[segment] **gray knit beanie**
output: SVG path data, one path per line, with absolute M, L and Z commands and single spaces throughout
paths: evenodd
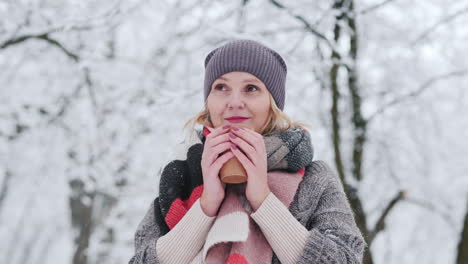
M 285 99 L 285 85 L 287 70 L 286 64 L 282 57 L 275 51 L 256 41 L 244 39 L 233 40 L 222 46 L 215 49 L 208 54 L 205 60 L 204 98 L 206 100 L 211 90 L 211 86 L 215 80 L 224 74 L 236 71 L 247 72 L 255 76 L 263 82 L 272 95 L 278 108 L 283 111 Z

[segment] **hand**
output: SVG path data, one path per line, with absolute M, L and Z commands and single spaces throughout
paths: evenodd
M 255 211 L 259 208 L 270 192 L 267 179 L 267 158 L 264 140 L 262 135 L 249 129 L 241 128 L 237 130 L 233 127 L 230 134 L 235 136 L 229 138 L 232 143 L 231 150 L 246 170 L 248 177 L 246 189 L 246 197 Z
M 200 199 L 201 206 L 204 212 L 208 216 L 215 216 L 223 200 L 225 195 L 225 183 L 222 183 L 218 175 L 221 168 L 224 163 L 234 156 L 230 149 L 229 137 L 227 128 L 219 127 L 215 129 L 208 127 L 206 128 L 211 131 L 206 137 L 201 162 L 204 186 L 202 195 Z

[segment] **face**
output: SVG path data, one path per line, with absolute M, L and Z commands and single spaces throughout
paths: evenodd
M 259 132 L 267 121 L 268 116 L 270 109 L 270 101 L 269 92 L 263 82 L 250 73 L 242 72 L 230 72 L 221 76 L 213 82 L 207 101 L 207 105 L 214 128 L 228 124 L 235 125 L 240 123 L 250 127 Z M 239 119 L 232 119 L 236 117 L 242 117 Z

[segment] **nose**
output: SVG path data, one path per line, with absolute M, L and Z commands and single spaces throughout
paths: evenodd
M 245 102 L 243 97 L 241 93 L 237 92 L 233 92 L 228 99 L 227 104 L 228 108 L 232 108 L 230 109 L 237 108 L 241 108 L 245 107 Z

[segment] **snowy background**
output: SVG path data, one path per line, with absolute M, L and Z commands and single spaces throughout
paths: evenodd
M 350 184 L 356 188 L 366 216 L 368 229 L 372 230 L 390 201 L 402 190 L 406 194 L 385 217 L 385 226 L 376 236 L 371 248 L 374 263 L 455 263 L 468 197 L 468 96 L 467 92 L 468 68 L 468 2 L 440 0 L 415 1 L 385 0 L 288 1 L 138 0 L 114 1 L 0 0 L 0 262 L 14 264 L 41 263 L 127 263 L 133 253 L 133 237 L 136 227 L 158 192 L 158 173 L 173 145 L 183 138 L 182 124 L 203 108 L 203 61 L 208 52 L 232 38 L 251 38 L 265 43 L 283 56 L 288 66 L 285 112 L 295 120 L 305 121 L 310 124 L 315 157 L 335 166 L 331 115 L 332 97 L 330 72 L 334 65 L 340 64 L 338 71 L 340 142 L 344 172 Z M 368 120 L 361 179 L 352 178 L 353 137 L 356 133 L 351 121 L 353 108 L 346 67 L 353 69 L 357 77 L 362 117 Z M 342 22 L 344 12 L 355 22 L 355 29 Z M 351 39 L 357 40 L 357 57 L 351 55 Z M 337 62 L 332 50 L 342 55 Z M 336 30 L 338 26 L 341 30 L 338 40 Z

